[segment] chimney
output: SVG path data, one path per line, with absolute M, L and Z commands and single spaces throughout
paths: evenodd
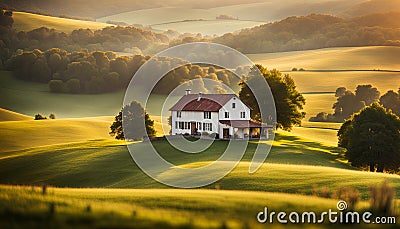
M 200 92 L 199 92 L 197 101 L 200 101 L 202 97 L 202 93 Z
M 189 95 L 191 93 L 191 89 L 186 89 L 185 91 L 185 95 Z

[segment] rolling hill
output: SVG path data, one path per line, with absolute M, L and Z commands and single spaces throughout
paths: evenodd
M 74 30 L 82 28 L 88 28 L 94 30 L 105 28 L 103 27 L 113 26 L 113 25 L 105 23 L 90 21 L 79 20 L 63 18 L 47 16 L 42 15 L 23 12 L 13 12 L 13 17 L 14 21 L 13 28 L 19 31 L 29 31 L 41 27 L 45 27 L 68 33 Z
M 28 148 L 48 145 L 82 141 L 96 139 L 113 139 L 108 133 L 113 117 L 97 117 L 95 118 L 67 119 L 43 120 L 34 120 L 31 117 L 29 121 L 12 121 L 0 122 L 0 135 L 2 136 L 0 140 L 0 152 L 19 150 Z
M 7 184 L 39 184 L 44 183 L 61 187 L 145 188 L 167 188 L 146 176 L 134 163 L 128 152 L 124 142 L 112 140 L 97 140 L 83 142 L 54 145 L 10 152 L 3 152 L 0 156 L 0 183 Z M 248 175 L 249 162 L 256 146 L 254 142 L 250 143 L 244 157 L 238 166 L 227 176 L 217 183 L 222 189 L 239 190 L 246 190 L 303 194 L 308 195 L 312 193 L 313 186 L 320 188 L 327 187 L 333 192 L 341 187 L 355 187 L 359 189 L 364 199 L 368 197 L 368 186 L 387 180 L 396 187 L 400 187 L 400 178 L 396 175 L 372 173 L 358 171 L 346 164 L 342 157 L 341 150 L 335 147 L 285 133 L 278 133 L 276 140 L 265 164 L 254 174 Z M 175 164 L 182 166 L 196 166 L 203 165 L 218 158 L 228 144 L 224 141 L 217 141 L 208 149 L 200 154 L 185 154 L 173 148 L 165 141 L 154 142 L 154 146 L 163 158 Z M 137 153 L 145 153 L 141 149 L 143 143 L 133 143 Z M 179 176 L 179 174 L 168 173 L 162 176 Z
M 329 48 L 314 50 L 273 53 L 247 54 L 250 59 L 256 63 L 262 64 L 270 69 L 275 68 L 284 71 L 291 71 L 293 67 L 298 69 L 303 68 L 306 70 L 323 70 L 328 71 L 351 70 L 400 70 L 400 47 L 386 46 L 370 46 L 368 47 L 355 47 Z
M 33 118 L 28 116 L 11 111 L 1 108 L 0 109 L 0 122 L 7 121 L 17 121 L 32 120 Z
M 231 13 L 236 13 L 242 15 L 248 15 L 258 19 L 265 18 L 269 19 L 274 18 L 281 18 L 292 15 L 297 15 L 308 14 L 311 12 L 336 14 L 357 15 L 361 15 L 369 13 L 375 9 L 377 11 L 387 11 L 387 9 L 397 9 L 396 0 L 386 0 L 386 4 L 379 4 L 380 1 L 374 0 L 370 2 L 366 0 L 347 1 L 339 0 L 332 1 L 328 0 L 318 1 L 315 0 L 303 2 L 292 0 L 276 1 L 278 0 L 234 0 L 218 1 L 206 0 L 201 2 L 192 0 L 184 1 L 170 1 L 167 3 L 161 0 L 137 0 L 133 2 L 130 0 L 119 0 L 115 1 L 107 0 L 102 0 L 98 1 L 90 0 L 84 2 L 77 0 L 71 0 L 67 2 L 60 0 L 33 2 L 27 2 L 23 0 L 14 0 L 14 1 L 0 3 L 1 6 L 22 11 L 35 12 L 41 12 L 56 15 L 66 15 L 82 17 L 99 18 L 131 11 L 168 7 L 182 7 L 188 10 L 193 9 L 209 9 L 218 8 L 223 12 L 227 11 Z M 381 5 L 388 5 L 386 7 Z
M 114 21 L 121 21 L 130 24 L 138 24 L 149 25 L 177 21 L 202 19 L 207 20 L 212 20 L 221 15 L 228 15 L 237 17 L 241 20 L 245 20 L 263 22 L 269 22 L 283 19 L 290 16 L 303 15 L 314 13 L 330 14 L 337 15 L 342 13 L 346 10 L 353 7 L 359 3 L 365 2 L 364 0 L 350 1 L 336 0 L 338 1 L 317 1 L 315 0 L 303 2 L 292 0 L 285 0 L 281 1 L 274 0 L 270 1 L 238 2 L 235 4 L 225 4 L 224 6 L 208 7 L 194 7 L 181 5 L 177 6 L 171 4 L 166 7 L 151 7 L 144 9 L 123 12 L 118 14 L 109 15 L 105 17 L 98 18 L 97 21 L 105 22 L 109 20 Z M 152 15 L 160 15 L 158 18 Z

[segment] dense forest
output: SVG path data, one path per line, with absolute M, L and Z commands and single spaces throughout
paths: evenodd
M 44 27 L 39 28 L 31 31 L 18 31 L 10 30 L 6 33 L 4 33 L 1 39 L 12 52 L 18 49 L 29 50 L 38 49 L 45 50 L 55 47 L 64 49 L 70 51 L 79 51 L 83 49 L 86 49 L 90 51 L 110 51 L 136 53 L 152 53 L 160 51 L 167 46 L 169 39 L 166 35 L 134 27 L 107 27 L 101 30 L 93 31 L 89 29 L 81 29 L 75 30 L 68 34 Z
M 97 93 L 112 92 L 126 87 L 140 66 L 150 59 L 150 56 L 137 55 L 133 56 L 118 56 L 113 52 L 100 52 L 102 51 L 88 52 L 87 50 L 70 52 L 56 48 L 52 48 L 45 51 L 38 50 L 19 52 L 11 57 L 5 64 L 6 70 L 13 71 L 15 76 L 20 79 L 44 83 L 48 83 L 51 92 L 60 93 Z M 194 79 L 200 79 L 201 83 L 196 87 L 203 86 L 203 88 L 193 88 L 202 91 L 211 90 L 204 87 L 203 78 L 207 78 L 212 79 L 233 87 L 237 85 L 238 79 L 232 72 L 211 67 L 201 67 L 197 65 L 186 64 L 184 60 L 168 58 L 169 57 L 154 57 L 152 60 L 156 66 L 153 72 L 155 78 L 165 70 L 171 69 L 171 65 L 175 66 L 178 64 L 182 66 L 170 71 L 154 88 L 153 92 L 159 94 L 168 94 L 175 88 L 182 83 Z

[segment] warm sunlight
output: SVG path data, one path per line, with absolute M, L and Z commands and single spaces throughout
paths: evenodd
M 0 228 L 272 228 L 335 228 L 351 224 L 351 228 L 380 228 L 384 223 L 395 228 L 399 221 L 400 209 L 400 1 L 396 0 L 206 0 L 202 1 L 188 0 L 67 0 L 36 1 L 15 0 L 0 2 Z

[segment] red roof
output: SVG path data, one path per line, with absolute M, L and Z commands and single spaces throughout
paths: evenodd
M 268 127 L 265 125 L 261 124 L 261 123 L 250 120 L 220 120 L 219 122 L 222 124 L 228 125 L 235 128 L 247 128 L 249 127 L 254 128 L 259 127 L 257 128 L 264 127 Z
M 216 112 L 220 110 L 222 106 L 223 106 L 231 99 L 237 95 L 233 94 L 202 94 L 199 101 L 198 99 L 200 95 L 198 94 L 190 94 L 182 97 L 174 106 L 169 109 L 172 111 L 207 111 Z

